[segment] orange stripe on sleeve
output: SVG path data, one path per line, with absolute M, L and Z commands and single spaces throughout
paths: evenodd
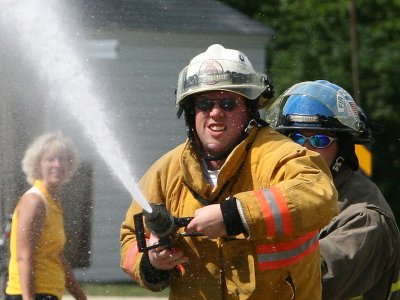
M 271 191 L 274 195 L 281 214 L 283 225 L 283 234 L 287 236 L 291 236 L 293 234 L 293 230 L 289 209 L 286 200 L 283 195 L 281 191 L 278 187 L 275 186 L 271 188 Z
M 272 212 L 268 204 L 264 194 L 262 190 L 256 190 L 254 191 L 255 197 L 260 207 L 263 214 L 266 228 L 266 231 L 267 237 L 274 237 L 276 234 L 276 229 L 273 217 Z
M 138 253 L 138 249 L 137 244 L 135 241 L 128 250 L 125 256 L 124 268 L 133 279 L 136 280 L 133 274 L 133 266 Z

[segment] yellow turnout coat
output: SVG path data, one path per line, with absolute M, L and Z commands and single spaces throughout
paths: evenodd
M 240 202 L 241 212 L 246 222 L 247 234 L 213 239 L 205 237 L 180 237 L 175 246 L 181 247 L 189 258 L 189 262 L 183 266 L 186 271 L 179 277 L 175 271 L 168 281 L 158 284 L 153 284 L 145 280 L 140 265 L 144 254 L 137 251 L 133 215 L 142 210 L 133 200 L 121 229 L 121 266 L 141 286 L 156 291 L 170 284 L 170 299 L 294 299 L 303 300 L 321 299 L 321 281 L 320 260 L 318 248 L 318 230 L 328 224 L 331 218 L 337 214 L 337 194 L 332 181 L 328 167 L 318 154 L 296 144 L 286 137 L 274 131 L 270 127 L 250 128 L 248 136 L 229 155 L 218 176 L 218 183 L 214 188 L 206 181 L 199 156 L 195 153 L 188 142 L 184 143 L 163 156 L 149 169 L 139 183 L 145 197 L 154 203 L 164 203 L 173 216 L 178 217 L 194 216 L 195 210 L 207 204 L 220 203 L 229 196 L 233 196 Z

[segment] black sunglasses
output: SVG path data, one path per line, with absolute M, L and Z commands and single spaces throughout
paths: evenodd
M 287 136 L 289 137 L 295 142 L 301 145 L 304 145 L 307 140 L 308 140 L 311 145 L 315 148 L 322 149 L 326 148 L 334 141 L 338 140 L 338 138 L 334 138 L 329 136 L 325 134 L 316 134 L 308 137 L 298 132 L 292 132 Z
M 195 106 L 200 110 L 205 112 L 207 111 L 211 111 L 216 103 L 218 103 L 219 108 L 225 111 L 233 111 L 237 105 L 236 100 L 228 98 L 226 99 L 213 100 L 209 99 L 199 99 L 195 101 Z

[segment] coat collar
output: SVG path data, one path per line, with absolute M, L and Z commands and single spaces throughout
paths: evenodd
M 259 128 L 253 127 L 248 130 L 248 136 L 231 151 L 220 170 L 218 178 L 218 183 L 213 189 L 208 182 L 205 174 L 206 170 L 203 170 L 203 164 L 200 157 L 192 147 L 190 142 L 187 141 L 181 154 L 180 164 L 186 184 L 191 189 L 200 195 L 204 198 L 212 200 L 214 197 L 218 196 L 225 185 L 225 183 L 234 180 L 235 175 L 237 176 L 247 157 L 248 151 L 258 132 Z

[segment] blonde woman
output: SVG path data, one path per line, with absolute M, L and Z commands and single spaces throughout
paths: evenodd
M 22 167 L 31 188 L 22 195 L 14 211 L 12 222 L 12 230 L 10 248 L 9 278 L 6 290 L 5 300 L 60 300 L 65 288 L 78 300 L 87 300 L 74 276 L 71 268 L 64 258 L 63 251 L 66 239 L 63 220 L 63 214 L 59 196 L 63 184 L 69 181 L 76 170 L 78 165 L 78 160 L 75 148 L 71 141 L 60 132 L 56 132 L 43 135 L 36 139 L 28 148 L 22 161 Z

